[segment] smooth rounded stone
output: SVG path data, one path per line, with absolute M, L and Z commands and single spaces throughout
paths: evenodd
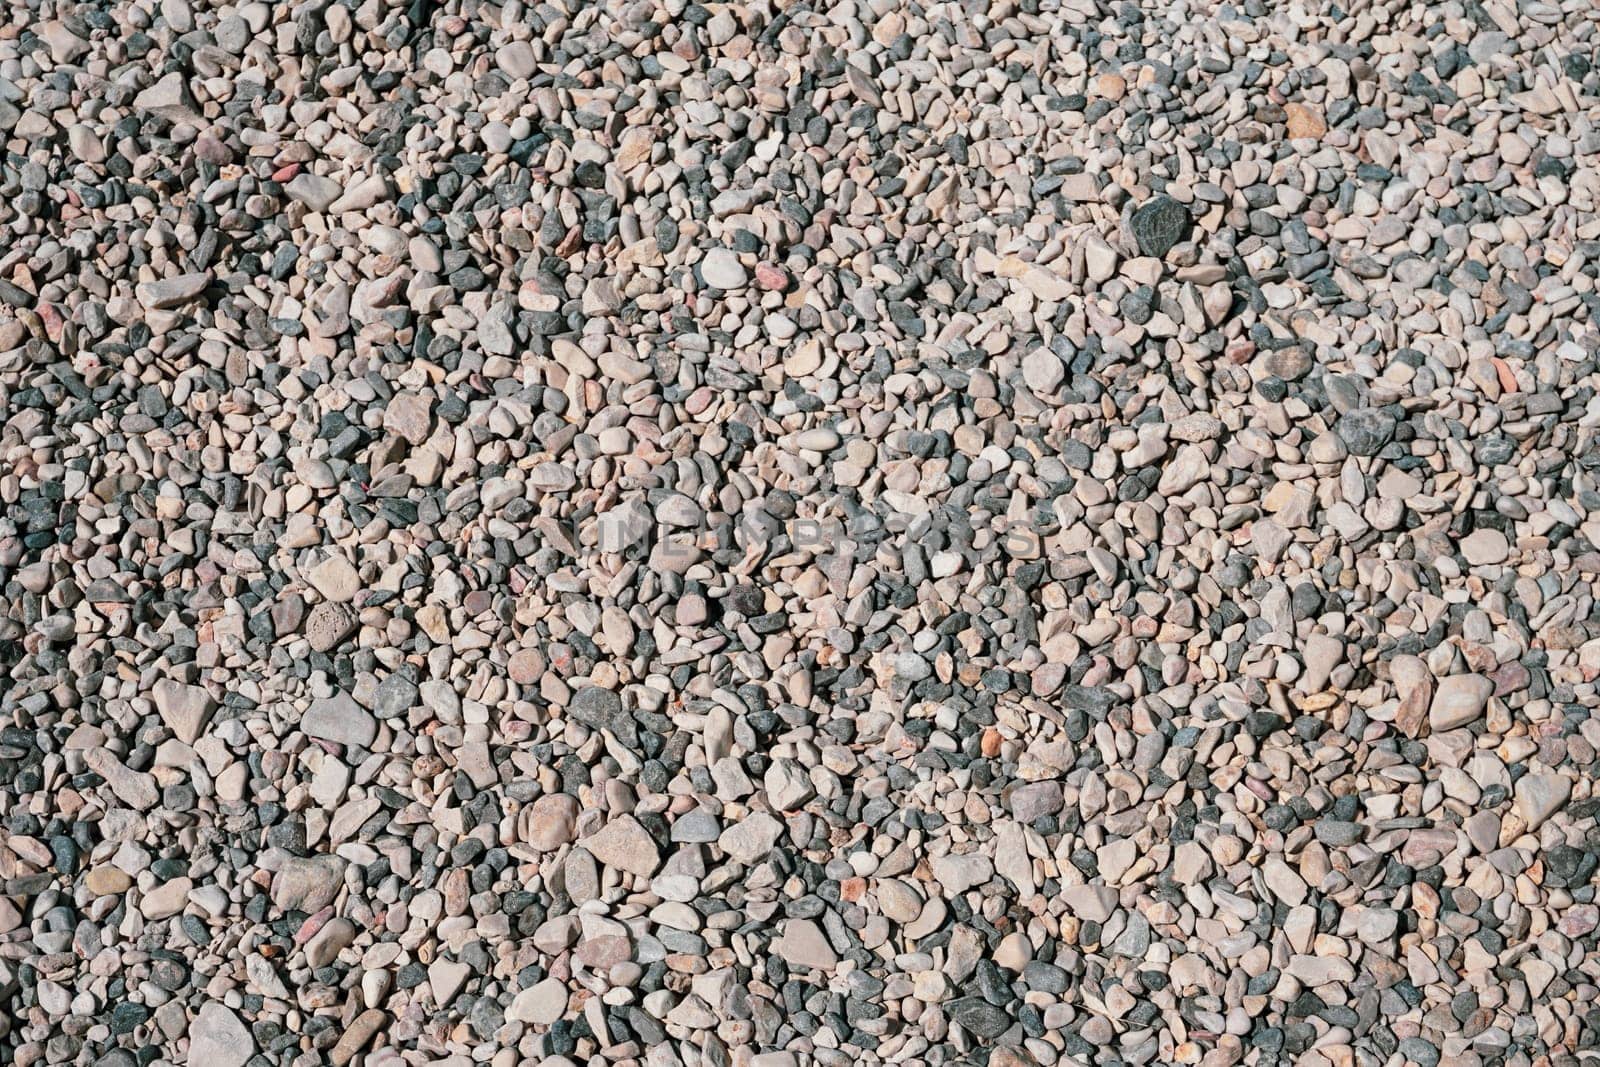
M 1505 562 L 1510 552 L 1509 544 L 1504 534 L 1494 528 L 1485 528 L 1474 531 L 1460 541 L 1459 550 L 1470 566 L 1478 566 L 1498 564 Z
M 326 967 L 336 959 L 341 951 L 355 940 L 358 930 L 349 919 L 342 917 L 335 917 L 327 923 L 306 944 L 306 955 L 308 963 L 314 968 Z
M 831 427 L 820 427 L 803 431 L 795 437 L 795 442 L 798 447 L 819 452 L 829 452 L 840 444 L 840 434 Z
M 896 879 L 883 879 L 878 882 L 876 889 L 876 897 L 880 909 L 886 917 L 897 923 L 911 923 L 921 915 L 924 905 L 923 898 L 907 884 Z
M 666 495 L 654 510 L 657 522 L 676 527 L 689 528 L 698 526 L 703 517 L 703 511 L 692 499 L 680 492 Z
M 531 77 L 535 73 L 537 60 L 533 47 L 527 41 L 511 41 L 498 48 L 495 53 L 495 61 L 500 70 L 508 77 L 514 79 L 523 79 Z
M 1024 357 L 1022 366 L 1024 377 L 1030 389 L 1042 396 L 1048 396 L 1053 394 L 1065 378 L 1066 369 L 1059 358 L 1047 348 L 1041 347 L 1035 349 Z
M 565 1016 L 569 997 L 565 981 L 551 977 L 518 992 L 511 1002 L 506 1014 L 509 1020 L 528 1024 L 549 1026 Z
M 525 839 L 530 846 L 545 851 L 552 851 L 575 840 L 577 823 L 580 807 L 576 798 L 563 794 L 547 794 L 536 799 L 527 811 Z
M 1362 909 L 1357 919 L 1357 934 L 1364 943 L 1371 945 L 1383 945 L 1391 941 L 1399 929 L 1400 915 L 1396 910 L 1370 907 Z
M 1419 1067 L 1435 1067 L 1440 1063 L 1441 1057 L 1439 1048 L 1434 1044 L 1421 1037 L 1406 1037 L 1398 1043 L 1397 1050 L 1407 1062 L 1415 1064 Z
M 1315 824 L 1314 831 L 1318 841 L 1330 846 L 1341 847 L 1357 843 L 1365 837 L 1365 830 L 1358 824 L 1350 821 L 1327 818 L 1322 818 Z
M 353 601 L 362 588 L 359 571 L 344 555 L 332 554 L 325 558 L 308 572 L 307 579 L 313 588 L 329 601 L 340 603 L 348 603 Z
M 113 867 L 101 867 L 90 870 L 84 877 L 83 884 L 94 896 L 105 896 L 121 894 L 133 885 L 132 878 L 125 872 Z
M 743 288 L 749 282 L 749 275 L 734 251 L 727 249 L 715 248 L 707 251 L 699 266 L 701 276 L 707 284 L 719 289 L 728 290 Z
M 304 171 L 294 177 L 285 185 L 284 190 L 290 198 L 304 205 L 311 211 L 320 213 L 328 211 L 333 204 L 344 192 L 343 186 L 334 179 Z
M 373 1038 L 384 1026 L 389 1017 L 382 1009 L 372 1008 L 360 1013 L 350 1025 L 343 1030 L 329 1054 L 330 1062 L 338 1067 L 350 1062 Z
M 312 606 L 306 617 L 304 627 L 307 641 L 315 652 L 328 652 L 338 647 L 358 629 L 358 617 L 346 604 L 324 601 Z

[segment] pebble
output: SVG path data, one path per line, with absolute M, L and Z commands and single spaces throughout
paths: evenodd
M 206 728 L 218 705 L 206 690 L 198 686 L 184 684 L 171 679 L 162 679 L 155 683 L 152 693 L 156 708 L 162 719 L 180 741 L 190 745 L 194 744 Z
M 1476 675 L 1455 675 L 1438 680 L 1429 713 L 1431 726 L 1436 731 L 1451 730 L 1471 723 L 1482 717 L 1490 697 L 1494 690 L 1494 684 L 1490 679 Z
M 211 283 L 212 278 L 209 272 L 198 272 L 163 278 L 139 284 L 136 291 L 140 303 L 148 310 L 166 310 L 180 307 L 199 297 Z
M 744 287 L 748 281 L 748 273 L 734 251 L 718 248 L 709 250 L 700 264 L 701 274 L 707 284 L 719 289 L 730 290 Z
M 218 1001 L 206 1001 L 188 1027 L 188 1059 L 193 1063 L 216 1064 L 220 1067 L 242 1067 L 256 1052 L 256 1045 L 250 1031 L 233 1010 Z
M 319 698 L 312 703 L 300 720 L 300 729 L 308 736 L 344 745 L 371 746 L 377 734 L 377 725 L 372 715 L 358 704 L 348 693 L 340 691 L 327 697 Z
M 793 967 L 808 968 L 825 971 L 835 968 L 838 962 L 838 957 L 828 940 L 816 923 L 808 919 L 792 918 L 785 922 L 782 935 L 774 945 L 774 949 L 780 958 Z
M 603 864 L 646 879 L 655 872 L 661 863 L 656 842 L 632 815 L 623 815 L 607 823 L 595 833 L 583 839 L 584 848 Z
M 1567 804 L 1572 792 L 1572 782 L 1561 774 L 1534 772 L 1517 779 L 1515 790 L 1516 811 L 1522 818 L 1530 831 L 1537 830 L 1553 815 Z

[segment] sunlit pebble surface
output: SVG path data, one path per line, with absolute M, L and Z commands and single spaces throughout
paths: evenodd
M 1600 333 L 1600 9 L 1587 1 L 1239 3 L 625 2 L 14 0 L 0 18 L 0 1060 L 10 1065 L 686 1067 L 1169 1065 L 1577 1067 L 1600 1051 L 1596 795 L 1600 654 Z

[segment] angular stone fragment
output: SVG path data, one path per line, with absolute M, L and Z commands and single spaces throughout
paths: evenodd
M 749 817 L 733 824 L 724 830 L 718 840 L 718 846 L 734 861 L 748 865 L 758 863 L 766 858 L 784 831 L 784 825 L 767 812 L 757 812 Z
M 641 878 L 649 878 L 660 866 L 659 849 L 655 840 L 632 815 L 622 815 L 609 821 L 596 832 L 582 839 L 584 847 L 603 864 L 632 874 Z
M 594 728 L 608 730 L 630 748 L 636 748 L 639 744 L 637 723 L 624 708 L 621 695 L 609 689 L 592 685 L 580 688 L 573 695 L 567 711 L 572 718 Z
M 472 968 L 466 963 L 441 958 L 434 961 L 429 967 L 428 972 L 429 984 L 435 1005 L 442 1008 L 451 1004 L 472 975 Z
M 1275 854 L 1268 857 L 1262 865 L 1262 870 L 1267 889 L 1280 900 L 1291 905 L 1298 905 L 1307 898 L 1308 888 L 1303 878 L 1280 856 Z
M 515 350 L 516 341 L 512 329 L 514 310 L 510 304 L 503 301 L 491 307 L 478 324 L 478 340 L 484 351 L 494 355 L 511 355 Z
M 432 422 L 433 397 L 429 394 L 411 393 L 402 393 L 390 400 L 384 415 L 384 426 L 414 445 L 420 445 L 427 440 Z
M 1364 457 L 1376 455 L 1393 437 L 1396 427 L 1396 419 L 1386 411 L 1368 408 L 1361 408 L 1347 413 L 1340 418 L 1335 430 L 1351 454 Z
M 152 775 L 130 769 L 106 748 L 93 748 L 84 754 L 85 762 L 90 769 L 102 777 L 118 799 L 138 810 L 143 811 L 154 807 L 160 797 L 156 782 Z
M 187 685 L 172 679 L 159 679 L 152 689 L 153 700 L 162 719 L 178 738 L 186 744 L 193 744 L 204 731 L 216 709 L 216 702 L 207 690 L 199 686 Z
M 199 272 L 163 278 L 153 281 L 141 283 L 137 290 L 138 299 L 145 308 L 151 310 L 163 310 L 181 307 L 203 294 L 212 281 L 211 272 Z
M 1081 920 L 1102 923 L 1108 920 L 1118 904 L 1118 895 L 1115 889 L 1104 885 L 1079 885 L 1064 887 L 1060 893 L 1060 898 L 1067 909 Z
M 1536 830 L 1558 811 L 1566 805 L 1572 793 L 1572 782 L 1567 776 L 1555 772 L 1531 772 L 1518 779 L 1515 786 L 1516 812 L 1524 819 L 1530 831 Z
M 1024 378 L 1030 389 L 1042 396 L 1052 395 L 1065 377 L 1065 367 L 1060 358 L 1047 348 L 1040 346 L 1023 358 L 1023 370 Z
M 1435 688 L 1432 674 L 1420 657 L 1402 655 L 1394 657 L 1389 667 L 1400 703 L 1395 719 L 1396 728 L 1409 737 L 1417 737 L 1429 713 Z
M 1159 195 L 1152 198 L 1133 212 L 1130 218 L 1130 227 L 1141 254 L 1161 259 L 1176 244 L 1186 237 L 1192 219 L 1187 208 L 1167 195 Z
M 773 945 L 773 951 L 793 967 L 833 970 L 838 964 L 838 956 L 819 926 L 811 920 L 791 918 L 785 921 L 782 937 Z
M 329 696 L 314 700 L 301 719 L 300 728 L 306 735 L 344 745 L 371 746 L 377 734 L 377 721 L 348 694 L 342 691 L 338 691 Z
M 235 1012 L 219 1001 L 208 1000 L 200 1009 L 189 1028 L 188 1063 L 210 1067 L 241 1067 L 256 1053 L 256 1046 L 250 1030 Z
M 133 102 L 135 109 L 155 115 L 172 123 L 199 123 L 202 119 L 186 78 L 179 71 L 172 71 L 135 96 Z
M 1052 815 L 1062 810 L 1064 803 L 1063 790 L 1058 782 L 1037 782 L 1019 786 L 1012 792 L 1010 802 L 1013 815 L 1017 821 L 1025 824 L 1047 815 Z
M 332 554 L 314 567 L 307 576 L 312 586 L 331 602 L 348 602 L 353 600 L 361 588 L 359 572 L 343 555 Z
M 1438 680 L 1429 712 L 1430 725 L 1434 731 L 1450 730 L 1467 725 L 1482 717 L 1494 687 L 1492 680 L 1478 675 L 1454 675 Z
M 1319 110 L 1311 105 L 1291 102 L 1285 106 L 1287 136 L 1293 139 L 1308 138 L 1319 138 L 1327 132 L 1327 126 Z
M 784 811 L 797 808 L 815 794 L 811 781 L 800 766 L 793 760 L 779 759 L 770 763 L 764 782 L 769 801 L 776 810 Z
M 1301 680 L 1301 689 L 1311 693 L 1319 692 L 1326 688 L 1331 670 L 1340 663 L 1344 655 L 1345 645 L 1341 638 L 1324 634 L 1313 634 L 1308 637 L 1304 647 L 1305 672 Z
M 980 997 L 968 997 L 951 1003 L 948 1009 L 949 1018 L 979 1039 L 991 1040 L 1000 1036 L 1013 1025 L 1013 1020 L 1003 1009 Z
M 288 857 L 283 860 L 271 882 L 271 895 L 274 904 L 282 911 L 314 912 L 332 902 L 343 884 L 343 876 L 347 863 L 343 858 L 331 855 L 321 855 L 310 857 Z

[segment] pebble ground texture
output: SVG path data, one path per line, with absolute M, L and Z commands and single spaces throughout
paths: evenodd
M 0 15 L 0 1050 L 7 1065 L 734 1067 L 1128 1064 L 1574 1067 L 1600 1058 L 1600 768 L 1600 70 L 1600 10 L 1587 0 L 1224 2 L 510 0 L 13 0 Z

